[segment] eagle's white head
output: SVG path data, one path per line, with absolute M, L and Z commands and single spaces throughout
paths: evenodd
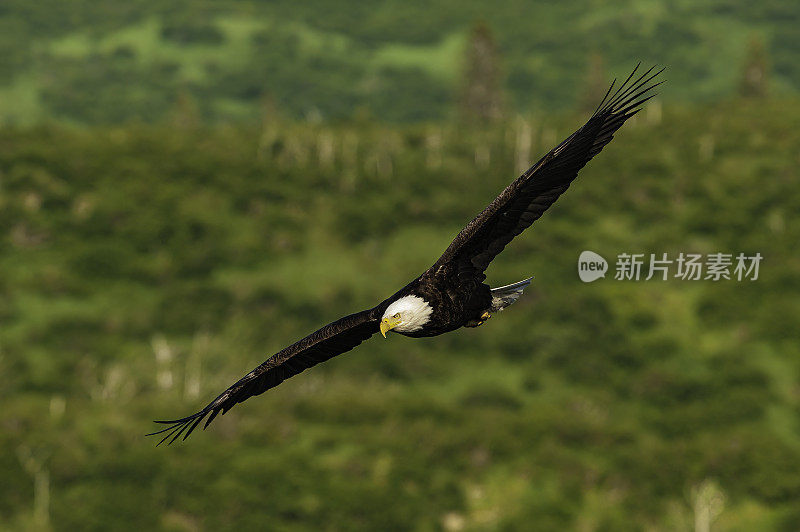
M 421 297 L 412 295 L 408 295 L 401 298 L 389 305 L 384 314 L 381 321 L 380 328 L 381 333 L 385 337 L 388 331 L 393 330 L 400 332 L 412 332 L 420 330 L 430 319 L 430 316 L 433 311 L 432 307 Z

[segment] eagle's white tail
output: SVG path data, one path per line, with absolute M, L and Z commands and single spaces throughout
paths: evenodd
M 514 303 L 522 294 L 524 289 L 531 283 L 533 277 L 505 286 L 491 289 L 492 301 L 490 312 L 493 313 L 500 311 Z

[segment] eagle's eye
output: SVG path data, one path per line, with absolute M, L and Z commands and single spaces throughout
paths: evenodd
M 401 316 L 400 313 L 396 313 L 393 317 L 395 319 L 400 319 Z

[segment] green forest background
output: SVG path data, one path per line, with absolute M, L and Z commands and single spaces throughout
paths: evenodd
M 572 2 L 559 5 L 530 2 L 331 2 L 177 1 L 168 3 L 4 0 L 0 10 L 0 530 L 799 530 L 800 526 L 800 234 L 800 94 L 800 4 L 782 1 Z M 182 444 L 154 448 L 152 420 L 191 414 L 272 353 L 331 320 L 375 304 L 432 264 L 462 226 L 529 164 L 577 128 L 613 75 L 625 76 L 638 61 L 668 66 L 660 96 L 625 127 L 553 208 L 490 266 L 489 281 L 497 286 L 535 275 L 534 283 L 516 305 L 483 326 L 431 339 L 377 338 L 237 407 Z M 599 281 L 584 285 L 576 274 L 577 256 L 588 248 L 612 260 L 620 253 L 762 253 L 758 281 Z

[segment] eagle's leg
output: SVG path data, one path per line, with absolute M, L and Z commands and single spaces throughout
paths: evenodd
M 490 310 L 486 310 L 481 314 L 479 318 L 468 321 L 464 326 L 467 327 L 477 327 L 481 325 L 487 321 L 491 316 Z

